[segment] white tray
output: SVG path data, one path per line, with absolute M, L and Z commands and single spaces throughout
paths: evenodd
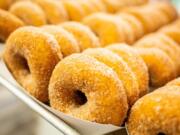
M 110 134 L 108 135 L 114 134 L 123 135 L 127 135 L 126 129 L 123 127 L 119 127 L 111 125 L 99 124 L 86 121 L 80 120 L 56 111 L 46 105 L 45 105 L 38 101 L 34 98 L 25 92 L 25 91 L 22 87 L 18 85 L 9 72 L 6 67 L 3 61 L 4 60 L 0 60 L 0 84 L 1 84 L 5 87 L 12 93 L 20 99 L 25 103 L 32 109 L 45 119 L 62 133 L 64 134 L 71 135 L 81 135 L 79 134 L 86 135 L 91 135 Z M 0 44 L 0 51 L 4 50 L 3 49 L 3 45 Z M 113 132 L 115 131 L 116 133 Z

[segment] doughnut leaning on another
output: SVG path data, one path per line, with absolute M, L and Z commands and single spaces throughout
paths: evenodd
M 38 28 L 28 26 L 30 27 L 24 27 L 20 28 L 11 34 L 6 43 L 6 46 L 4 54 L 4 60 L 8 68 L 14 77 L 17 81 L 19 83 L 33 96 L 39 100 L 43 102 L 48 102 L 48 86 L 50 77 L 53 70 L 55 66 L 62 57 L 61 51 L 59 46 L 57 42 L 53 36 L 45 32 Z
M 109 67 L 104 64 L 99 62 L 95 59 L 87 55 L 81 54 L 73 54 L 65 58 L 60 62 L 56 66 L 51 77 L 49 87 L 49 91 L 50 105 L 55 109 L 78 118 L 95 122 L 99 123 L 108 124 L 121 125 L 125 119 L 128 108 L 127 99 L 124 88 L 116 73 Z

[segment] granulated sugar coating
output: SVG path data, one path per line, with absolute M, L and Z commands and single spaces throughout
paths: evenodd
M 160 88 L 153 92 L 143 97 L 136 102 L 132 108 L 130 112 L 130 115 L 127 123 L 128 131 L 130 135 L 162 135 L 160 134 L 167 135 L 179 135 L 180 133 L 180 87 L 176 86 L 167 86 Z
M 49 35 L 49 34 L 42 31 L 38 28 L 32 27 L 24 27 L 17 30 L 11 34 L 7 41 L 5 50 L 4 57 L 5 62 L 12 74 L 19 83 L 33 96 L 43 102 L 47 102 L 48 100 L 48 86 L 50 77 L 53 70 L 58 61 L 62 58 L 62 55 L 59 47 L 57 42 L 52 35 Z
M 78 45 L 78 42 L 73 35 L 64 29 L 60 27 L 58 27 L 54 25 L 46 25 L 42 27 L 42 29 L 51 34 L 55 37 L 58 42 L 60 47 L 61 47 L 61 52 L 62 50 L 63 57 L 65 57 L 71 54 L 80 52 L 80 49 Z
M 67 57 L 60 62 L 58 64 L 53 72 L 50 82 L 49 88 L 49 92 L 50 104 L 53 108 L 78 118 L 95 122 L 107 124 L 121 125 L 125 118 L 128 109 L 127 98 L 124 88 L 116 73 L 109 67 L 104 64 L 99 62 L 94 58 L 84 54 L 72 54 L 71 56 Z
M 149 85 L 149 78 L 148 71 L 147 67 L 145 63 L 142 59 L 134 50 L 134 49 L 125 44 L 113 44 L 111 45 L 110 45 L 106 48 L 108 49 L 120 56 L 127 64 L 131 69 L 135 75 L 138 81 L 140 93 L 140 96 L 142 96 L 146 94 L 147 94 Z
M 78 41 L 81 52 L 82 51 L 88 48 L 95 48 L 100 47 L 100 44 L 99 39 L 91 30 L 91 29 L 84 25 L 80 23 L 76 22 L 67 22 L 63 23 L 59 26 L 61 26 L 69 32 L 73 34 L 77 41 Z
M 177 77 L 177 73 L 176 70 L 175 65 L 172 60 L 166 53 L 161 50 L 157 48 L 136 48 L 137 51 L 141 56 L 145 62 L 148 67 L 150 76 L 150 80 L 151 86 L 152 86 L 156 87 L 161 86 L 165 84 L 169 81 Z
M 124 60 L 116 54 L 107 49 L 103 48 L 97 48 L 95 49 L 88 49 L 83 52 L 84 53 L 91 56 L 95 58 L 99 61 L 105 64 L 113 69 L 117 74 L 120 80 L 121 80 L 126 92 L 128 100 L 129 105 L 131 106 L 139 97 L 139 95 L 140 93 L 137 79 L 135 75 L 132 71 L 130 67 L 128 67 L 128 66 Z

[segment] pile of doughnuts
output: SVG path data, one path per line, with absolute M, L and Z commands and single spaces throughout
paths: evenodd
M 85 120 L 105 124 L 111 124 L 120 126 L 126 122 L 130 134 L 135 135 L 152 135 L 171 134 L 175 135 L 180 133 L 180 108 L 179 104 L 180 90 L 178 86 L 180 83 L 179 79 L 169 83 L 167 86 L 160 88 L 149 94 L 151 86 L 154 89 L 162 86 L 180 75 L 180 64 L 179 60 L 180 52 L 180 19 L 174 21 L 177 17 L 177 12 L 169 3 L 159 2 L 138 7 L 124 8 L 117 15 L 113 15 L 102 13 L 96 13 L 83 19 L 82 23 L 78 22 L 64 22 L 57 25 L 44 25 L 40 27 L 28 26 L 19 28 L 12 33 L 7 40 L 4 55 L 4 60 L 8 68 L 18 83 L 28 91 L 32 96 L 45 103 L 50 102 L 50 107 L 67 114 Z M 85 2 L 81 2 L 85 9 L 87 9 Z M 153 16 L 155 19 L 155 23 L 151 24 Z M 174 106 L 169 108 L 171 100 Z M 132 47 L 124 43 L 119 42 L 131 43 Z M 33 0 L 42 4 L 41 0 Z M 141 37 L 147 33 L 151 33 L 142 38 Z
M 148 32 L 152 32 L 161 26 L 170 22 L 174 20 L 178 16 L 173 6 L 166 2 L 162 2 L 154 4 L 153 3 L 149 3 L 142 6 L 135 7 L 135 5 L 140 5 L 148 2 L 145 0 L 132 1 L 126 0 L 103 0 L 99 1 L 93 0 L 76 0 L 78 1 L 70 0 L 65 0 L 61 1 L 57 0 L 17 0 L 10 4 L 8 11 L 0 10 L 0 21 L 3 26 L 0 25 L 0 40 L 5 41 L 11 32 L 12 32 L 19 27 L 23 26 L 23 25 L 40 26 L 48 24 L 58 24 L 67 21 L 82 21 L 92 29 L 96 34 L 100 36 L 102 45 L 106 45 L 111 43 L 120 42 L 125 42 L 131 44 L 138 39 Z M 158 19 L 157 23 L 153 24 L 149 21 L 152 17 L 161 18 L 163 19 Z M 116 11 L 121 9 L 120 13 L 116 15 L 112 15 L 112 10 Z M 105 27 L 106 29 L 103 27 L 108 25 L 110 27 Z M 126 6 L 131 5 L 130 8 Z M 141 12 L 145 10 L 147 12 Z M 2 34 L 1 31 L 5 31 Z M 96 13 L 100 11 L 101 13 Z M 102 12 L 107 12 L 103 14 Z M 8 1 L 11 3 L 11 0 Z

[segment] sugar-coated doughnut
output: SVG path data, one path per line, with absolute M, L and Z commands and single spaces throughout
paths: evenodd
M 18 28 L 23 26 L 24 24 L 21 20 L 12 14 L 4 10 L 1 10 L 0 8 L 0 39 L 1 41 L 5 41 L 10 34 L 11 33 Z
M 88 0 L 88 2 L 92 3 L 92 4 L 96 10 L 98 13 L 98 11 L 102 12 L 106 12 L 107 11 L 106 7 L 102 1 L 100 0 L 96 1 L 98 0 Z
M 135 75 L 124 60 L 116 54 L 107 49 L 103 48 L 95 48 L 93 49 L 88 49 L 84 51 L 84 53 L 91 56 L 95 58 L 99 61 L 105 64 L 113 69 L 117 74 L 120 80 L 121 80 L 126 92 L 128 100 L 128 102 L 130 106 L 134 104 L 134 103 L 139 97 L 139 95 L 140 93 L 137 79 Z
M 127 21 L 127 24 L 128 22 L 130 26 L 131 25 L 133 32 L 134 30 L 134 34 L 136 37 L 136 39 L 138 39 L 143 36 L 145 32 L 144 33 L 143 25 L 142 27 L 141 23 L 137 18 L 130 14 L 126 13 L 119 13 L 118 15 L 123 19 Z
M 171 85 L 176 86 L 180 86 L 180 77 L 178 77 L 178 78 L 171 81 L 166 84 L 169 86 L 173 86 Z
M 166 86 L 161 88 L 160 88 L 138 100 L 131 109 L 127 124 L 127 128 L 130 135 L 179 135 L 180 133 L 180 87 L 178 86 Z
M 66 23 L 61 23 L 63 24 L 59 25 L 69 32 L 72 33 L 79 43 L 80 50 L 82 51 L 88 48 L 93 48 L 100 47 L 100 43 L 98 38 L 91 30 L 91 29 L 84 25 L 80 23 L 76 22 L 64 22 Z
M 83 9 L 76 1 L 72 0 L 64 0 L 63 3 L 64 6 L 68 14 L 70 20 L 76 21 L 80 21 L 85 15 L 85 13 Z
M 180 54 L 180 48 L 172 39 L 167 36 L 166 35 L 157 33 L 158 34 L 150 34 L 139 40 L 135 45 L 136 47 L 153 48 L 158 48 L 164 51 L 173 61 L 175 65 L 177 73 L 178 75 L 180 72 L 180 60 L 179 62 Z
M 99 62 L 95 59 L 87 55 L 81 54 L 73 54 L 63 59 L 60 63 L 58 63 L 53 72 L 50 82 L 49 89 L 50 105 L 55 109 L 78 118 L 91 121 L 100 123 L 107 124 L 121 125 L 124 120 L 125 119 L 128 107 L 125 91 L 122 84 L 117 75 L 112 69 L 104 64 Z
M 71 54 L 80 52 L 80 47 L 79 49 L 78 43 L 74 36 L 70 33 L 68 32 L 64 29 L 63 28 L 51 25 L 46 25 L 41 28 L 43 29 L 47 32 L 51 34 L 55 37 L 59 44 L 60 45 L 63 56 L 64 57 L 65 57 Z
M 96 13 L 91 15 L 87 17 L 86 16 L 83 20 L 83 23 L 91 28 L 99 37 L 102 45 L 105 46 L 109 44 L 119 42 L 123 42 L 125 41 L 125 37 L 124 32 L 119 24 L 118 19 L 116 19 L 113 15 L 102 13 Z
M 107 49 L 108 49 L 119 55 L 128 65 L 134 73 L 137 78 L 139 86 L 140 94 L 140 96 L 142 96 L 148 92 L 149 79 L 148 70 L 146 65 L 142 59 L 133 49 L 133 48 L 130 47 L 124 44 L 114 44 L 107 47 Z
M 159 30 L 160 33 L 164 33 L 165 34 L 171 38 L 176 42 L 179 44 L 180 44 L 180 31 L 178 27 L 173 25 L 169 26 L 166 26 Z
M 157 48 L 137 48 L 135 49 L 138 53 L 143 59 L 148 67 L 150 78 L 150 85 L 154 87 L 158 87 L 163 85 L 165 84 L 176 77 L 177 75 L 177 74 L 174 62 L 172 60 L 165 52 Z
M 60 49 L 57 42 L 53 36 L 35 27 L 29 27 L 31 26 L 27 27 L 24 27 L 20 28 L 11 34 L 8 39 L 6 44 L 6 48 L 4 54 L 4 58 L 5 62 L 15 79 L 33 96 L 39 100 L 43 102 L 47 102 L 48 100 L 48 86 L 51 74 L 55 66 L 60 59 L 61 54 L 59 49 Z
M 90 0 L 76 0 L 76 1 L 82 8 L 85 14 L 85 16 L 89 16 L 88 15 L 93 13 L 97 11 L 96 10 L 95 7 L 92 5 L 93 4 L 88 1 Z
M 68 20 L 68 15 L 66 11 L 64 6 L 63 5 L 61 1 L 57 0 L 31 0 L 33 1 L 39 5 L 43 10 L 46 16 L 48 23 L 53 24 L 57 24 Z
M 42 9 L 36 4 L 30 1 L 19 1 L 21 2 L 17 2 L 10 7 L 9 11 L 13 14 L 19 18 L 27 25 L 39 26 L 47 24 L 46 23 L 46 17 Z

